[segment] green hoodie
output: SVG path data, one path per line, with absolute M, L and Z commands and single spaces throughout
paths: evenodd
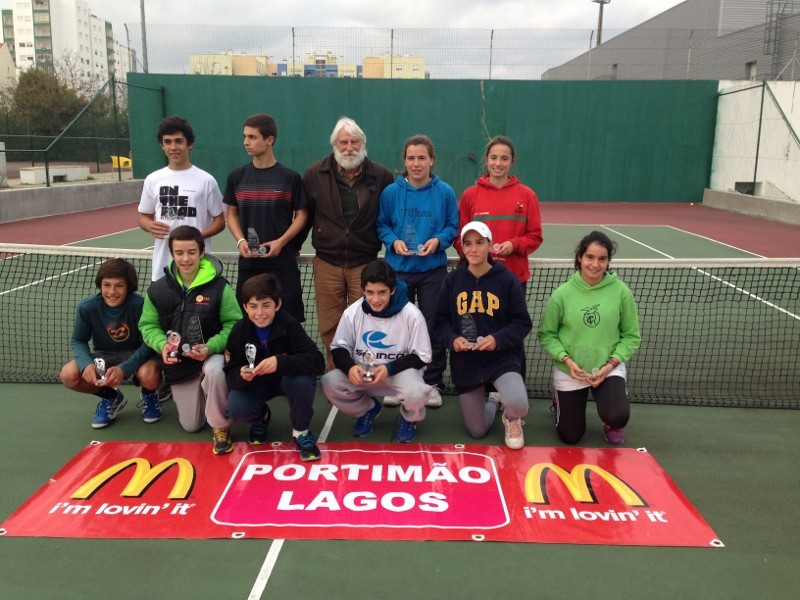
M 639 347 L 641 341 L 636 304 L 630 289 L 613 273 L 608 273 L 596 286 L 590 286 L 576 270 L 569 280 L 557 288 L 552 294 L 545 308 L 538 330 L 538 338 L 541 345 L 556 362 L 557 367 L 569 375 L 569 369 L 561 361 L 567 353 L 583 369 L 587 371 L 602 367 L 612 357 L 622 362 L 628 361 Z
M 145 299 L 139 326 L 146 344 L 156 351 L 160 353 L 166 343 L 166 329 L 173 328 L 179 329 L 178 323 L 174 320 L 178 315 L 160 315 L 151 297 L 156 295 L 175 298 L 175 302 L 184 297 L 193 298 L 197 291 L 222 278 L 222 265 L 216 257 L 207 254 L 201 258 L 199 271 L 190 288 L 184 290 L 174 265 L 174 261 L 170 261 L 167 275 L 152 284 Z M 219 302 L 219 313 L 216 317 L 221 329 L 214 332 L 206 342 L 209 348 L 209 354 L 221 353 L 225 348 L 228 336 L 234 324 L 243 317 L 241 309 L 230 286 L 222 280 L 224 284 Z M 192 314 L 189 303 L 188 314 Z

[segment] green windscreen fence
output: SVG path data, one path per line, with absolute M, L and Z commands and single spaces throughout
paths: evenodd
M 129 73 L 131 137 L 135 176 L 141 178 L 166 164 L 156 140 L 157 123 L 163 116 L 177 114 L 190 120 L 197 136 L 192 156 L 193 162 L 214 175 L 223 189 L 228 171 L 248 160 L 241 143 L 242 123 L 248 115 L 262 111 L 274 116 L 279 127 L 275 152 L 279 161 L 301 173 L 306 167 L 330 152 L 329 137 L 336 120 L 345 115 L 354 118 L 367 133 L 369 157 L 398 172 L 402 170 L 402 143 L 414 133 L 430 135 L 436 150 L 435 172 L 460 194 L 483 172 L 482 155 L 487 140 L 501 133 L 513 139 L 517 153 L 515 172 L 546 201 L 685 202 L 700 202 L 710 176 L 717 102 L 717 81 L 521 81 L 333 79 L 168 75 Z

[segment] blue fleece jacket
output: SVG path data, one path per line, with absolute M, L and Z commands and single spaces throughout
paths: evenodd
M 399 176 L 395 182 L 384 189 L 380 198 L 380 209 L 376 225 L 379 236 L 386 248 L 385 261 L 398 273 L 419 273 L 431 271 L 445 265 L 447 261 L 446 251 L 453 243 L 458 233 L 459 221 L 457 199 L 451 186 L 440 179 L 437 175 L 433 175 L 430 182 L 420 188 L 415 188 L 409 184 L 404 176 Z M 405 241 L 410 251 L 415 252 L 417 244 L 423 244 L 435 237 L 439 242 L 439 247 L 433 254 L 425 256 L 400 256 L 394 250 L 393 243 L 400 238 Z

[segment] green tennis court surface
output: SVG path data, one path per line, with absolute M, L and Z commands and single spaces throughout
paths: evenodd
M 634 404 L 625 447 L 646 447 L 725 542 L 724 549 L 641 548 L 465 542 L 390 542 L 222 540 L 185 541 L 33 539 L 0 537 L 0 598 L 283 598 L 316 594 L 328 598 L 495 598 L 515 596 L 617 598 L 720 598 L 787 597 L 798 587 L 795 498 L 800 490 L 794 460 L 800 450 L 800 411 L 788 410 L 716 409 L 703 406 L 661 405 L 657 398 L 652 404 Z M 658 323 L 685 320 L 688 312 L 710 315 L 707 323 L 680 322 L 673 332 L 656 334 L 660 366 L 648 374 L 656 389 L 687 387 L 680 379 L 686 370 L 675 354 L 696 345 L 695 335 L 707 346 L 704 354 L 690 358 L 702 371 L 711 358 L 722 355 L 724 364 L 745 360 L 726 376 L 750 379 L 750 371 L 779 359 L 790 403 L 797 400 L 796 356 L 798 292 L 786 283 L 796 266 L 761 277 L 774 288 L 758 300 L 743 291 L 739 271 L 701 273 L 692 267 L 679 282 L 656 279 L 655 270 L 641 279 L 658 314 L 648 315 L 643 334 Z M 0 465 L 0 519 L 4 519 L 91 440 L 196 441 L 211 433 L 186 434 L 178 427 L 173 403 L 166 403 L 163 422 L 144 425 L 131 404 L 111 427 L 97 432 L 89 428 L 94 401 L 56 385 L 0 384 L 4 452 Z M 75 299 L 56 311 L 44 285 L 29 285 L 42 278 L 38 271 L 25 271 L 26 289 L 3 279 L 0 303 L 13 302 L 2 310 L 3 372 L 12 364 L 62 361 L 60 345 L 71 331 Z M 751 254 L 670 228 L 608 225 L 606 230 L 619 244 L 618 261 L 639 259 L 746 258 Z M 447 397 L 443 408 L 431 412 L 419 430 L 421 443 L 467 443 L 455 398 Z M 735 331 L 749 322 L 790 335 L 785 343 L 766 338 L 758 349 L 742 347 L 751 335 L 724 343 L 711 335 L 710 324 L 727 319 L 730 309 L 743 316 Z M 548 226 L 537 259 L 570 259 L 578 239 L 596 226 Z M 527 445 L 558 446 L 545 394 L 533 395 L 525 429 Z M 62 292 L 77 278 L 76 295 L 90 295 L 95 267 L 91 262 L 45 269 Z M 79 244 L 96 247 L 145 248 L 152 242 L 146 233 L 134 230 Z M 570 263 L 553 266 L 540 295 L 529 301 L 534 322 L 551 287 L 568 277 Z M 692 294 L 665 302 L 669 295 L 690 288 L 731 289 L 729 299 L 703 303 Z M 350 441 L 350 420 L 337 415 L 328 436 L 328 442 Z M 273 435 L 285 439 L 289 428 L 283 404 L 278 400 Z M 393 412 L 378 420 L 374 441 L 388 442 Z M 603 446 L 600 425 L 594 417 L 583 443 L 587 446 Z M 639 356 L 632 362 L 630 388 L 635 393 L 635 372 L 644 373 L 655 358 Z M 319 432 L 330 410 L 327 401 L 317 398 L 314 428 Z M 215 238 L 215 251 L 232 251 L 235 243 L 226 232 Z M 481 444 L 503 444 L 499 423 Z M 537 366 L 528 375 L 548 380 L 549 369 Z M 309 301 L 307 327 L 313 332 L 313 305 Z M 632 284 L 635 275 L 620 268 L 620 277 Z M 27 333 L 30 322 L 44 325 L 33 334 Z M 39 313 L 25 315 L 23 308 L 33 304 Z M 139 273 L 144 287 L 150 275 Z M 538 268 L 533 277 L 545 280 Z

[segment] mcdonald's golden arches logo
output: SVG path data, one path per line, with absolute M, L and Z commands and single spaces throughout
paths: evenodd
M 87 499 L 94 495 L 101 487 L 130 467 L 136 466 L 128 483 L 121 493 L 122 497 L 141 497 L 158 478 L 162 476 L 170 469 L 177 472 L 175 482 L 168 498 L 173 499 L 187 499 L 195 483 L 195 469 L 191 462 L 184 458 L 173 458 L 162 462 L 153 467 L 147 459 L 136 457 L 118 463 L 106 469 L 89 480 L 72 493 L 72 499 Z
M 612 473 L 596 465 L 590 464 L 581 464 L 575 465 L 570 472 L 552 463 L 538 463 L 529 469 L 525 477 L 524 488 L 527 502 L 534 504 L 550 504 L 546 490 L 547 486 L 546 476 L 549 472 L 553 472 L 567 488 L 575 501 L 585 503 L 598 503 L 591 484 L 591 478 L 592 474 L 602 479 L 613 489 L 626 505 L 644 507 L 648 506 L 647 502 L 629 485 Z

